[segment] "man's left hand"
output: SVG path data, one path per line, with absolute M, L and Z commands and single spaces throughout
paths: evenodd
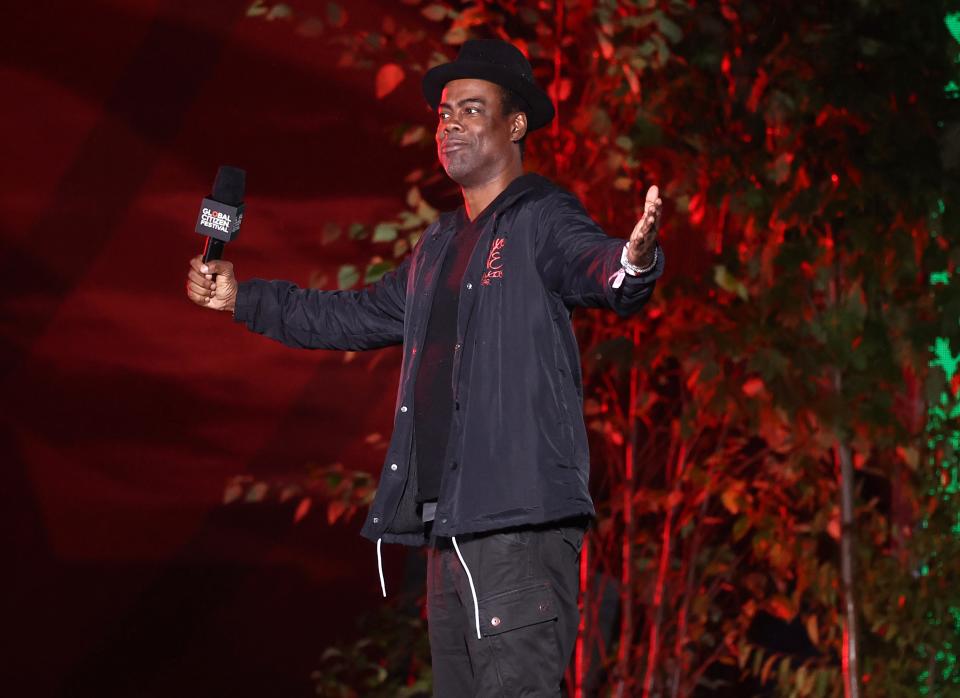
M 646 195 L 644 212 L 631 234 L 627 247 L 627 261 L 632 265 L 643 268 L 650 266 L 654 260 L 654 252 L 659 230 L 662 201 L 659 197 L 659 188 L 655 185 L 650 187 Z

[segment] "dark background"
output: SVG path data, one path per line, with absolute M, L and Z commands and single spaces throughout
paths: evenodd
M 417 97 L 418 76 L 381 102 L 374 98 L 373 74 L 336 68 L 336 56 L 323 41 L 298 35 L 290 23 L 243 17 L 250 0 L 132 0 L 111 2 L 23 2 L 3 14 L 0 170 L 0 308 L 2 527 L 8 562 L 3 569 L 3 693 L 12 696 L 288 696 L 311 695 L 310 673 L 326 645 L 355 634 L 355 617 L 381 604 L 374 546 L 357 535 L 360 520 L 329 526 L 318 509 L 294 526 L 294 503 L 223 504 L 224 483 L 234 474 L 299 477 L 310 462 L 379 471 L 380 453 L 364 444 L 368 433 L 389 434 L 399 353 L 391 350 L 346 361 L 343 353 L 290 351 L 186 300 L 183 288 L 188 259 L 199 252 L 201 239 L 192 231 L 199 205 L 221 163 L 248 170 L 246 226 L 228 252 L 241 277 L 289 278 L 305 285 L 315 272 L 335 280 L 339 264 L 365 258 L 364 242 L 320 245 L 322 224 L 387 219 L 402 207 L 403 176 L 423 153 L 397 147 L 387 135 L 397 121 L 432 123 L 429 111 Z M 395 2 L 347 2 L 351 22 L 364 22 Z M 400 584 L 404 552 L 386 547 L 388 591 Z

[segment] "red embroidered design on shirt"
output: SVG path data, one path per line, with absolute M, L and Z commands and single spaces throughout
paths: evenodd
M 491 247 L 486 264 L 486 270 L 481 279 L 481 285 L 490 285 L 492 278 L 503 278 L 501 251 L 505 244 L 505 238 L 496 238 Z

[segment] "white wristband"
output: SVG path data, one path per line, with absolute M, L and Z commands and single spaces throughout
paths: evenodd
M 621 256 L 621 265 L 626 273 L 635 276 L 646 273 L 654 269 L 658 261 L 658 246 L 654 246 L 654 256 L 652 262 L 647 266 L 642 268 L 632 264 L 628 260 L 627 254 L 629 242 L 624 245 Z

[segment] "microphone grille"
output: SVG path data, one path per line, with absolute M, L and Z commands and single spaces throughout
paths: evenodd
M 242 203 L 245 189 L 245 180 L 246 174 L 244 170 L 236 167 L 223 165 L 219 167 L 213 187 L 211 198 L 222 203 L 232 206 L 238 206 Z

